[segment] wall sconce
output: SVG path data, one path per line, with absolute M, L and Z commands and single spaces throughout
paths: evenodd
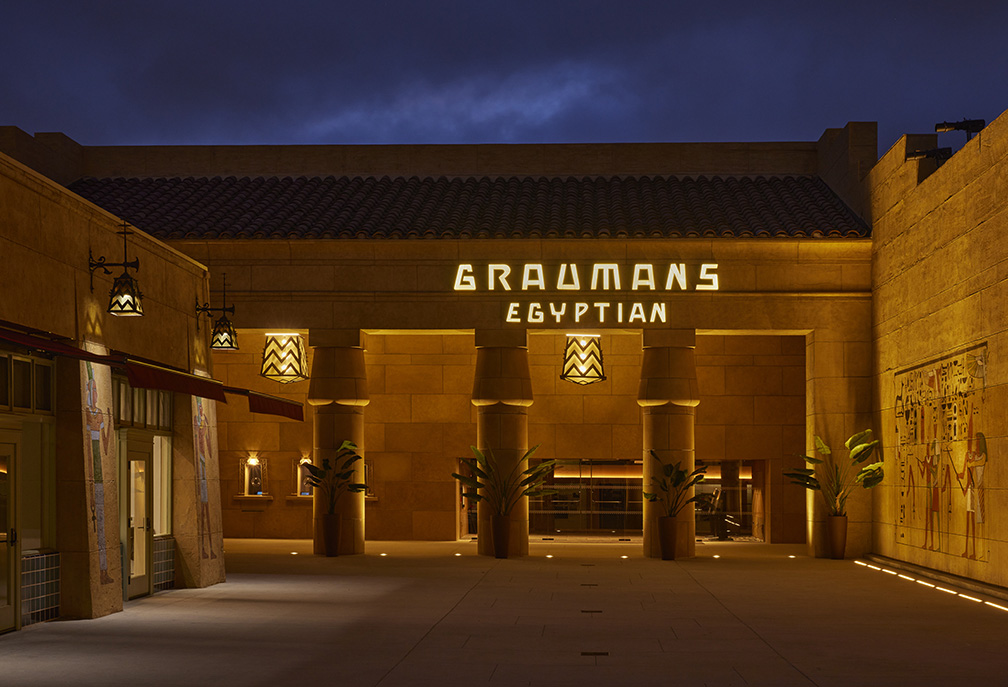
M 264 486 L 265 482 L 264 478 L 265 464 L 265 460 L 260 458 L 256 455 L 251 455 L 243 461 L 244 463 L 243 493 L 247 496 L 260 496 L 265 493 Z
M 214 322 L 210 349 L 218 351 L 238 351 L 237 336 L 234 326 L 227 317 L 226 313 L 234 314 L 234 305 L 226 306 L 226 272 L 224 276 L 222 299 L 222 307 L 215 308 L 206 303 L 200 306 L 197 299 L 196 309 L 197 319 L 197 332 L 199 328 L 200 315 L 205 313 L 210 317 L 212 312 L 222 312 L 221 316 Z
M 267 333 L 262 362 L 261 376 L 283 383 L 289 383 L 308 379 L 306 372 L 308 368 L 306 352 L 300 335 L 295 333 Z
M 91 280 L 91 289 L 93 293 L 93 277 L 95 270 L 100 269 L 107 275 L 112 275 L 111 267 L 123 267 L 123 273 L 114 279 L 110 294 L 110 299 L 107 312 L 115 316 L 143 316 L 142 297 L 137 282 L 129 273 L 129 268 L 139 271 L 139 258 L 128 262 L 127 247 L 127 235 L 134 233 L 129 231 L 127 222 L 123 222 L 122 228 L 118 233 L 123 234 L 124 252 L 124 258 L 122 263 L 108 263 L 103 255 L 98 260 L 94 260 L 89 247 L 89 268 Z
M 959 130 L 965 132 L 967 142 L 971 140 L 972 134 L 979 133 L 986 125 L 985 120 L 981 119 L 964 119 L 957 122 L 940 122 L 935 125 L 935 133 L 941 133 Z
M 917 161 L 927 159 L 934 159 L 939 167 L 952 156 L 952 151 L 951 147 L 944 147 L 925 150 L 907 151 L 905 157 L 905 161 Z
M 313 492 L 312 487 L 308 480 L 311 472 L 304 466 L 312 464 L 312 457 L 305 455 L 296 461 L 295 466 L 295 483 L 297 486 L 296 493 L 301 496 L 311 496 Z
M 600 336 L 587 334 L 567 334 L 562 372 L 559 378 L 581 385 L 585 385 L 605 380 Z

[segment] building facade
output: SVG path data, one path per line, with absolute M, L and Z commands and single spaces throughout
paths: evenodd
M 0 128 L 0 147 L 10 168 L 42 189 L 3 208 L 17 234 L 0 237 L 26 251 L 36 236 L 84 236 L 80 225 L 21 207 L 49 202 L 79 206 L 105 223 L 106 244 L 123 220 L 135 229 L 138 250 L 149 244 L 193 273 L 184 287 L 169 282 L 170 270 L 151 278 L 174 297 L 176 314 L 130 332 L 97 313 L 89 291 L 60 323 L 40 319 L 26 279 L 11 281 L 17 297 L 0 319 L 88 345 L 92 342 L 307 406 L 303 421 L 175 393 L 173 433 L 184 416 L 189 456 L 174 463 L 191 465 L 202 428 L 220 486 L 208 483 L 208 512 L 218 537 L 317 538 L 313 501 L 300 463 L 330 457 L 345 438 L 360 446 L 367 491 L 343 500 L 343 553 L 362 552 L 365 539 L 454 540 L 487 531 L 490 514 L 469 508 L 452 476 L 473 445 L 513 463 L 536 445 L 532 460 L 555 459 L 554 496 L 521 504 L 511 516 L 520 533 L 642 536 L 645 554 L 657 555 L 653 507 L 640 496 L 659 458 L 708 467 L 707 497 L 690 517 L 687 538 L 730 535 L 772 542 L 806 542 L 815 555 L 825 555 L 824 506 L 783 474 L 803 464 L 818 435 L 840 452 L 845 438 L 868 427 L 880 438 L 886 479 L 874 491 L 857 490 L 848 504 L 848 555 L 876 553 L 994 584 L 1005 584 L 1000 469 L 990 458 L 1002 444 L 999 356 L 1005 276 L 998 233 L 1004 226 L 1008 118 L 1002 115 L 941 166 L 907 154 L 936 146 L 935 136 L 905 136 L 879 159 L 874 124 L 852 123 L 809 143 L 415 146 L 86 147 L 61 136 Z M 233 304 L 240 349 L 212 353 L 190 302 Z M 604 379 L 582 386 L 562 379 L 570 340 L 600 349 Z M 301 353 L 301 374 L 287 384 L 261 376 L 265 357 Z M 82 376 L 76 387 L 85 423 L 89 382 Z M 527 553 L 528 536 L 512 537 L 512 554 Z

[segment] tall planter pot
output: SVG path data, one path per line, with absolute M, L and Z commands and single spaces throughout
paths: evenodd
M 508 558 L 509 545 L 510 541 L 510 518 L 506 515 L 501 515 L 493 514 L 491 518 L 492 541 L 495 558 Z
M 845 555 L 845 551 L 848 521 L 846 516 L 827 516 L 827 523 L 830 557 L 833 559 L 844 559 Z
M 658 531 L 661 556 L 662 560 L 676 560 L 677 523 L 677 517 L 661 516 L 658 519 Z
M 341 539 L 342 514 L 322 514 L 322 534 L 324 554 L 328 557 L 334 557 L 339 555 L 339 550 Z

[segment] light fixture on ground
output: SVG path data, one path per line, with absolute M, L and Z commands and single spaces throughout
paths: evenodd
M 114 279 L 110 294 L 110 298 L 107 312 L 115 316 L 143 316 L 142 297 L 137 281 L 129 273 L 128 269 L 139 270 L 139 258 L 128 261 L 127 246 L 127 236 L 134 232 L 128 231 L 128 223 L 124 222 L 119 232 L 123 235 L 124 257 L 122 263 L 108 263 L 103 255 L 95 261 L 89 247 L 89 265 L 91 290 L 93 293 L 93 277 L 95 270 L 100 269 L 107 275 L 112 275 L 111 267 L 123 267 L 123 273 Z
M 221 312 L 221 316 L 214 322 L 211 340 L 211 349 L 218 351 L 238 351 L 236 330 L 228 318 L 227 313 L 234 314 L 234 305 L 226 306 L 226 274 L 223 274 L 224 279 L 222 297 L 222 307 L 211 307 L 208 302 L 200 306 L 197 300 L 196 312 L 197 316 L 197 331 L 199 327 L 200 314 L 206 313 L 209 317 L 212 312 Z
M 262 362 L 261 376 L 283 383 L 289 383 L 308 379 L 307 372 L 308 368 L 306 352 L 300 335 L 296 333 L 267 333 Z
M 581 385 L 585 385 L 605 380 L 600 335 L 594 334 L 567 334 L 562 372 L 559 378 Z

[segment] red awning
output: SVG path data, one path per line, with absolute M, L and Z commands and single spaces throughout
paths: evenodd
M 303 405 L 300 403 L 250 390 L 230 387 L 224 387 L 225 393 L 247 396 L 250 412 L 268 414 L 286 417 L 299 421 L 303 421 Z
M 136 388 L 155 389 L 178 392 L 214 400 L 226 403 L 222 383 L 214 379 L 187 373 L 125 357 L 117 366 L 125 370 L 131 387 Z
M 73 358 L 103 364 L 111 364 L 107 355 L 92 353 L 72 345 L 28 334 L 0 328 L 0 339 L 26 348 L 43 351 L 58 355 L 62 355 Z
M 123 354 L 103 355 L 90 352 L 69 344 L 0 327 L 0 339 L 22 347 L 109 366 L 125 372 L 131 386 L 135 388 L 156 389 L 183 393 L 227 403 L 225 392 L 248 397 L 250 412 L 277 415 L 303 422 L 303 404 L 266 394 L 236 387 L 225 387 L 220 381 L 178 370 L 151 362 L 138 360 Z

